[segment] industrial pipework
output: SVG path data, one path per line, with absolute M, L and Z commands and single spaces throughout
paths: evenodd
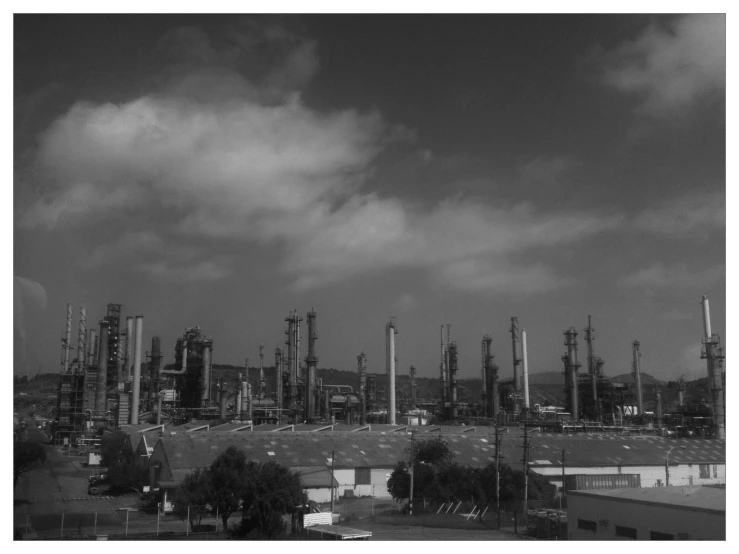
M 640 371 L 640 343 L 637 339 L 632 342 L 633 366 L 633 374 L 635 378 L 637 391 L 636 392 L 637 408 L 639 416 L 643 418 L 643 402 L 642 387 Z
M 312 422 L 316 415 L 317 363 L 318 359 L 315 352 L 315 343 L 318 337 L 316 323 L 316 313 L 313 308 L 307 314 L 308 336 L 308 353 L 305 359 L 306 367 L 305 400 L 305 421 Z
M 458 414 L 457 401 L 457 373 L 458 369 L 457 348 L 456 341 L 452 341 L 448 345 L 449 373 L 450 381 L 450 410 L 452 418 L 456 418 Z
M 363 350 L 357 357 L 358 363 L 359 384 L 358 388 L 360 401 L 360 425 L 366 425 L 367 402 L 366 371 L 366 356 Z
M 67 306 L 66 323 L 65 333 L 62 339 L 62 374 L 69 374 L 69 355 L 71 347 L 72 312 L 73 311 L 72 304 L 68 302 Z
M 391 426 L 396 424 L 395 399 L 395 334 L 397 334 L 396 325 L 393 316 L 386 325 L 386 360 L 388 383 L 388 402 L 387 406 L 388 412 L 388 422 Z
M 601 421 L 601 415 L 598 408 L 597 383 L 597 370 L 594 356 L 592 343 L 595 338 L 593 329 L 591 323 L 591 316 L 588 314 L 588 326 L 585 330 L 585 334 L 588 350 L 588 372 L 591 378 L 592 390 L 593 412 L 595 422 L 596 421 Z
M 701 358 L 706 359 L 713 411 L 713 423 L 717 439 L 725 440 L 725 416 L 723 382 L 722 373 L 724 356 L 723 349 L 719 347 L 720 341 L 719 335 L 712 334 L 710 316 L 709 301 L 704 294 L 701 300 L 703 310 L 704 336 L 702 341 Z
M 565 338 L 565 344 L 568 350 L 566 355 L 562 358 L 564 362 L 568 397 L 571 413 L 573 420 L 579 420 L 578 405 L 578 372 L 580 365 L 577 360 L 577 332 L 574 326 L 564 332 Z
M 527 413 L 530 407 L 529 402 L 528 368 L 527 353 L 527 336 L 526 331 L 522 329 L 521 332 L 522 354 L 523 370 L 524 386 L 523 384 L 524 400 L 524 408 Z
M 140 382 L 142 355 L 143 321 L 143 316 L 137 315 L 135 318 L 135 332 L 134 355 L 132 393 L 130 412 L 131 424 L 138 425 Z
M 95 401 L 95 410 L 99 413 L 105 413 L 107 406 L 107 376 L 108 354 L 109 332 L 109 322 L 103 319 L 100 323 L 100 335 L 98 351 L 97 378 Z
M 87 359 L 86 350 L 86 309 L 80 306 L 78 336 L 77 357 L 78 364 L 77 371 L 80 373 L 84 373 Z

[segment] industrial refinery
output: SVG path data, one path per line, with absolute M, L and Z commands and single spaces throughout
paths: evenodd
M 247 358 L 242 372 L 213 368 L 213 352 L 218 342 L 198 326 L 185 328 L 175 342 L 172 361 L 166 362 L 159 335 L 145 339 L 151 349 L 144 351 L 144 315 L 121 317 L 122 304 L 110 304 L 96 326 L 88 325 L 88 309 L 79 307 L 76 350 L 72 340 L 74 305 L 67 304 L 53 440 L 76 442 L 102 428 L 110 430 L 137 424 L 171 425 L 237 423 L 241 424 L 398 425 L 399 419 L 411 425 L 422 425 L 432 420 L 449 425 L 474 423 L 479 426 L 534 425 L 546 432 L 570 434 L 597 430 L 657 435 L 725 439 L 725 375 L 720 337 L 712 332 L 708 298 L 701 299 L 703 321 L 701 358 L 706 360 L 711 399 L 684 398 L 684 383 L 676 405 L 663 406 L 661 389 L 653 390 L 653 398 L 646 398 L 641 373 L 641 343 L 637 338 L 623 349 L 631 348 L 633 383 L 614 381 L 604 372 L 605 361 L 595 353 L 595 332 L 590 314 L 581 334 L 574 325 L 563 331 L 561 394 L 551 395 L 552 403 L 533 402 L 529 378 L 527 331 L 511 316 L 512 378 L 501 378 L 504 371 L 495 361 L 491 334 L 481 337 L 480 394 L 478 398 L 460 395 L 459 348 L 472 348 L 476 341 L 471 336 L 452 340 L 452 324 L 441 324 L 438 393 L 433 399 L 417 396 L 417 368 L 410 364 L 401 410 L 398 401 L 397 350 L 402 350 L 397 319 L 391 317 L 385 325 L 385 375 L 368 373 L 366 353 L 357 354 L 356 379 L 340 384 L 325 384 L 318 369 L 318 313 L 312 308 L 303 315 L 292 309 L 285 318 L 285 340 L 274 349 L 274 365 L 265 366 L 263 341 L 259 343 L 259 366 L 252 368 Z M 585 364 L 581 363 L 578 336 L 585 342 Z M 308 345 L 301 350 L 301 331 L 304 322 Z M 378 381 L 385 381 L 385 390 L 378 389 Z M 645 410 L 648 401 L 655 409 Z

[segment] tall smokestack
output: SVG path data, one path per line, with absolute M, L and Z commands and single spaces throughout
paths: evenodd
M 131 425 L 138 425 L 139 404 L 140 384 L 142 353 L 143 323 L 143 316 L 137 315 L 135 318 L 135 332 L 134 355 L 132 391 L 131 410 Z
M 305 360 L 306 364 L 305 403 L 305 420 L 310 422 L 316 417 L 316 397 L 315 393 L 317 385 L 316 376 L 318 359 L 315 352 L 315 343 L 318 337 L 316 323 L 316 311 L 313 309 L 307 313 L 308 337 L 308 354 Z
M 209 407 L 210 403 L 211 375 L 212 377 L 212 352 L 213 344 L 212 339 L 206 338 L 203 343 L 203 368 L 201 377 L 202 381 L 201 385 L 202 389 L 201 396 L 202 407 Z
M 530 407 L 529 404 L 529 396 L 528 373 L 527 348 L 527 336 L 526 331 L 522 329 L 521 331 L 522 353 L 523 368 L 524 386 L 523 393 L 524 391 L 524 408 L 528 411 Z
M 441 325 L 440 334 L 440 342 L 441 348 L 440 355 L 440 371 L 441 393 L 441 397 L 442 409 L 444 408 L 444 404 L 447 398 L 447 387 L 445 366 L 446 364 L 446 352 L 444 340 L 444 325 Z
M 285 394 L 287 401 L 287 407 L 292 408 L 295 401 L 296 381 L 296 375 L 294 369 L 295 359 L 295 316 L 293 311 L 291 310 L 288 317 L 285 320 L 288 324 L 286 332 L 287 337 L 285 342 L 287 346 L 287 363 L 288 385 L 288 389 Z
M 278 416 L 278 421 L 281 416 L 281 410 L 283 407 L 283 382 L 282 375 L 283 377 L 282 364 L 282 349 L 278 346 L 275 350 L 275 387 L 277 400 Z
M 71 345 L 72 314 L 73 309 L 71 303 L 67 303 L 67 308 L 66 325 L 64 338 L 62 339 L 63 349 L 62 356 L 63 374 L 69 374 L 69 361 Z
M 360 424 L 365 426 L 366 422 L 367 392 L 366 387 L 366 357 L 364 352 L 362 352 L 357 357 L 358 363 L 359 385 L 358 387 L 360 400 Z
M 706 359 L 713 411 L 713 424 L 716 438 L 725 440 L 725 419 L 723 374 L 722 369 L 724 356 L 722 350 L 719 346 L 720 340 L 719 336 L 712 334 L 711 327 L 709 304 L 707 297 L 703 295 L 701 301 L 703 309 L 704 331 L 703 347 L 701 353 L 701 357 Z
M 410 372 L 410 386 L 411 406 L 415 408 L 416 400 L 416 382 L 415 384 L 416 369 L 414 365 L 411 365 L 409 370 Z
M 107 408 L 107 376 L 108 354 L 109 332 L 109 322 L 103 319 L 100 323 L 100 335 L 98 351 L 97 380 L 95 403 L 95 410 L 99 412 L 105 412 Z
M 159 372 L 161 368 L 161 340 L 159 336 L 152 336 L 151 354 L 150 375 L 150 400 L 152 404 L 155 402 L 158 395 L 159 377 Z
M 499 367 L 493 363 L 494 358 L 491 347 L 492 343 L 492 336 L 486 334 L 483 338 L 486 391 L 487 392 L 485 410 L 487 417 L 496 418 L 499 409 L 498 386 L 497 382 L 498 378 L 497 374 Z
M 243 420 L 248 419 L 248 415 L 249 393 L 249 386 L 248 381 L 244 380 L 241 383 L 241 407 L 240 405 L 241 419 Z
M 388 403 L 387 407 L 388 413 L 388 422 L 391 426 L 396 424 L 395 401 L 395 342 L 394 337 L 397 333 L 393 319 L 392 317 L 386 326 L 387 348 L 387 365 L 388 387 Z
M 637 408 L 639 416 L 643 418 L 643 405 L 642 386 L 640 372 L 640 342 L 637 340 L 633 340 L 632 345 L 633 361 L 634 375 L 636 383 L 636 392 Z
M 259 387 L 258 392 L 259 398 L 264 398 L 266 391 L 266 384 L 263 363 L 263 350 L 264 346 L 263 342 L 260 342 L 259 349 L 259 357 L 260 361 L 259 370 Z
M 132 381 L 134 360 L 134 345 L 135 341 L 134 332 L 134 316 L 127 316 L 126 321 L 126 347 L 124 379 L 125 383 L 130 383 Z
M 78 362 L 78 372 L 84 373 L 87 360 L 86 345 L 86 309 L 80 306 L 79 322 L 77 356 Z

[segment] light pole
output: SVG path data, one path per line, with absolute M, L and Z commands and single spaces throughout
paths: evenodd
M 665 482 L 665 486 L 669 486 L 669 458 L 670 454 L 673 449 L 684 449 L 687 447 L 683 446 L 673 446 L 671 447 L 670 447 L 666 454 L 665 459 L 665 473 L 666 477 Z

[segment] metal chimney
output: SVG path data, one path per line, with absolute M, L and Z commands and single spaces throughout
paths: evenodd
M 126 321 L 126 349 L 125 362 L 124 381 L 128 383 L 132 382 L 134 359 L 134 344 L 135 340 L 134 333 L 134 316 L 127 316 Z
M 395 401 L 395 341 L 394 337 L 397 332 L 393 318 L 386 324 L 387 358 L 388 395 L 388 403 L 387 407 L 388 413 L 388 422 L 391 426 L 396 424 Z
M 359 384 L 358 388 L 360 401 L 360 424 L 365 426 L 366 422 L 367 394 L 366 385 L 366 356 L 364 352 L 362 352 L 357 356 L 358 364 Z
M 63 347 L 62 360 L 63 369 L 62 374 L 69 374 L 69 358 L 71 346 L 72 313 L 73 309 L 71 303 L 67 303 L 67 308 L 66 325 L 64 338 L 62 340 Z
M 283 387 L 282 353 L 282 349 L 278 346 L 275 350 L 275 387 L 277 400 L 278 416 L 278 421 L 281 416 L 282 412 L 284 396 Z
M 703 308 L 704 332 L 703 347 L 701 351 L 701 357 L 706 359 L 707 365 L 707 370 L 710 386 L 713 411 L 713 422 L 716 438 L 725 440 L 725 415 L 722 367 L 724 358 L 722 349 L 719 348 L 720 336 L 711 333 L 711 326 L 709 304 L 708 298 L 704 295 L 701 300 Z
M 143 316 L 137 315 L 135 318 L 135 332 L 134 355 L 132 391 L 131 409 L 131 425 L 138 425 L 140 385 L 142 354 L 143 320 Z
M 521 362 L 519 340 L 518 317 L 511 317 L 511 326 L 510 330 L 512 339 L 513 378 L 516 401 L 516 409 L 518 409 L 518 396 L 520 392 L 520 377 L 518 367 Z
M 447 386 L 445 366 L 446 366 L 446 351 L 444 341 L 444 326 L 442 323 L 440 331 L 440 342 L 441 348 L 440 355 L 440 371 L 441 393 L 441 397 L 442 409 L 444 408 L 444 404 L 447 399 Z
M 568 388 L 568 393 L 570 404 L 570 409 L 573 420 L 579 420 L 578 377 L 578 370 L 580 366 L 577 360 L 577 343 L 576 338 L 578 334 L 574 326 L 564 332 L 565 338 L 565 344 L 568 349 L 566 356 L 562 358 L 565 362 L 566 380 Z
M 305 420 L 310 422 L 316 417 L 316 397 L 315 393 L 317 384 L 317 363 L 318 359 L 315 352 L 315 343 L 318 337 L 316 323 L 316 313 L 313 308 L 307 314 L 308 336 L 308 354 L 305 360 L 306 364 L 305 403 Z
M 592 391 L 592 413 L 594 421 L 601 421 L 601 416 L 598 409 L 597 376 L 598 372 L 597 371 L 596 362 L 593 351 L 594 330 L 591 324 L 591 316 L 588 314 L 588 326 L 585 330 L 585 334 L 588 350 L 588 371 L 591 379 Z
M 211 338 L 206 338 L 203 342 L 202 360 L 203 366 L 201 378 L 201 385 L 202 389 L 201 396 L 202 407 L 210 407 L 210 395 L 212 372 L 212 354 L 213 342 Z
M 414 365 L 411 365 L 409 370 L 410 372 L 410 396 L 411 406 L 415 408 L 416 400 L 416 382 L 415 384 L 416 369 Z
M 451 417 L 456 418 L 458 414 L 457 397 L 457 373 L 458 369 L 457 348 L 456 341 L 452 341 L 448 345 L 449 370 L 450 384 L 450 397 Z

